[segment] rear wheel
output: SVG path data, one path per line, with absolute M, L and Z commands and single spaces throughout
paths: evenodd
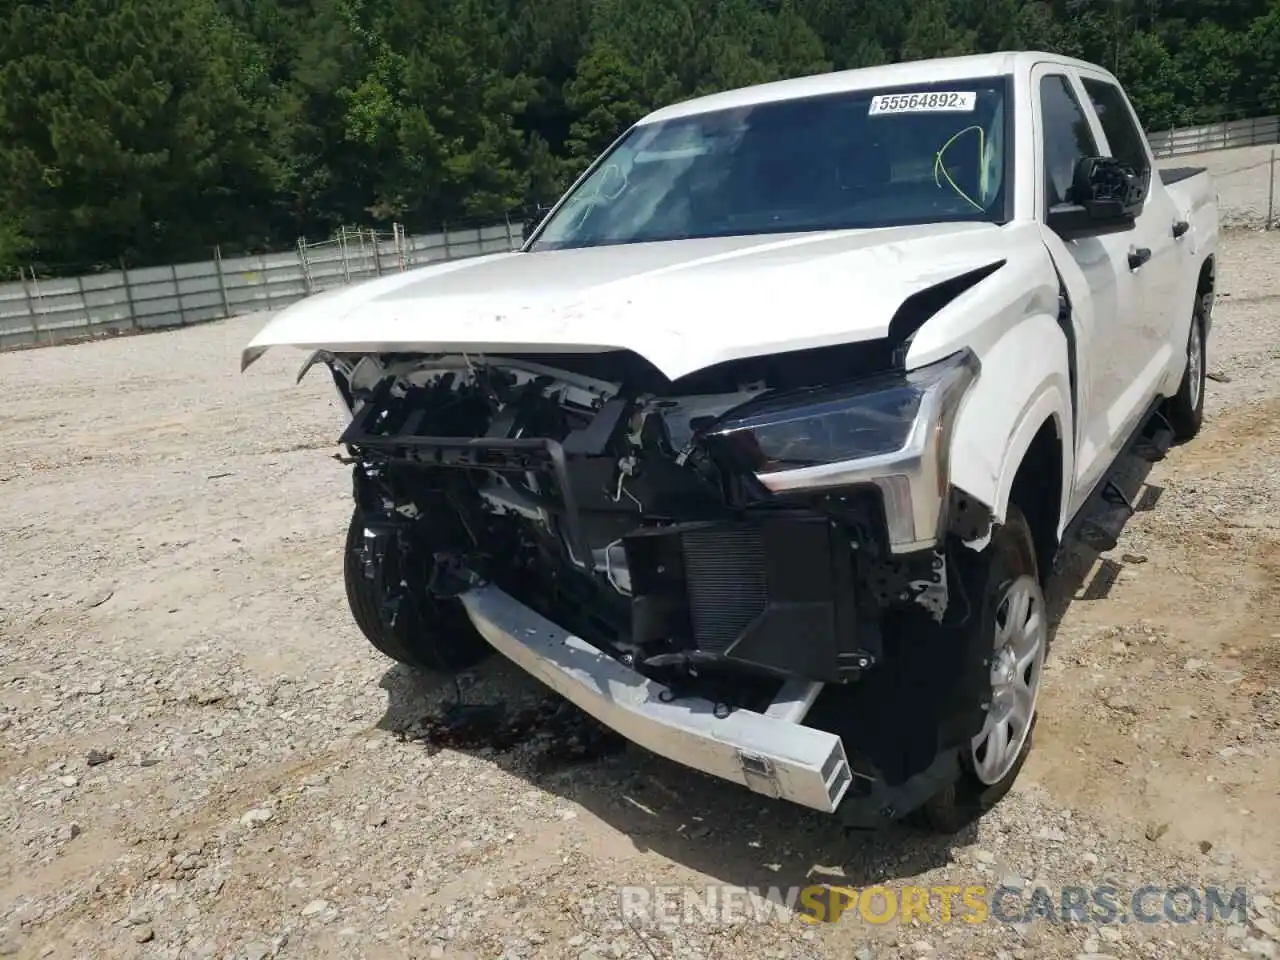
M 366 555 L 365 524 L 358 508 L 353 514 L 347 535 L 344 556 L 344 576 L 347 599 L 355 621 L 369 642 L 384 655 L 413 668 L 436 671 L 454 671 L 469 668 L 482 660 L 493 650 L 474 628 L 458 599 L 435 599 L 426 592 L 425 578 L 410 570 L 401 570 L 399 544 L 391 543 L 377 558 Z M 391 609 L 384 601 L 389 584 L 399 599 Z M 398 587 L 402 581 L 408 584 L 402 589 Z
M 1187 343 L 1187 367 L 1177 393 L 1166 402 L 1165 415 L 1178 442 L 1184 442 L 1194 438 L 1199 432 L 1202 424 L 1207 364 L 1207 353 L 1204 332 L 1205 306 L 1203 300 L 1197 299 Z
M 1048 644 L 1048 616 L 1031 529 L 1021 511 L 1011 503 L 1006 521 L 994 535 L 989 550 L 989 569 L 980 618 L 976 618 L 974 628 L 983 631 L 982 649 L 989 650 L 990 697 L 986 705 L 983 727 L 960 753 L 960 776 L 918 810 L 918 823 L 935 832 L 955 833 L 989 809 L 1009 791 L 1031 749 L 1039 690 Z

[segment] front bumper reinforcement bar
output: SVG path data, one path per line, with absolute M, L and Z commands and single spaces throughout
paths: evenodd
M 744 786 L 756 792 L 832 814 L 850 787 L 853 775 L 839 736 L 804 726 L 773 710 L 769 715 L 738 709 L 719 717 L 714 702 L 698 697 L 674 697 L 669 688 L 640 674 L 538 614 L 495 586 L 481 586 L 462 594 L 461 599 L 472 622 L 489 643 L 516 664 L 605 725 L 649 751 L 686 766 Z

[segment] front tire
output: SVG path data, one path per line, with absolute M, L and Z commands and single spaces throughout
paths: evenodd
M 1016 505 L 1010 504 L 1006 521 L 995 534 L 988 548 L 988 568 L 980 616 L 976 618 L 974 629 L 981 631 L 978 648 L 991 651 L 989 661 L 991 690 L 981 731 L 960 750 L 960 776 L 920 808 L 916 822 L 932 832 L 955 834 L 995 805 L 1011 789 L 1031 749 L 1039 691 L 1048 644 L 1048 615 L 1031 527 Z
M 472 667 L 487 657 L 493 650 L 474 628 L 459 600 L 434 598 L 427 593 L 422 577 L 399 569 L 397 544 L 391 544 L 383 559 L 366 566 L 364 536 L 365 524 L 359 508 L 353 512 L 347 535 L 344 556 L 344 579 L 348 603 L 356 623 L 368 641 L 381 653 L 406 666 L 427 671 L 452 672 Z M 409 583 L 393 615 L 388 614 L 383 601 L 387 585 L 398 584 L 402 579 Z
M 1203 299 L 1197 298 L 1187 343 L 1187 366 L 1178 392 L 1166 402 L 1165 416 L 1174 432 L 1175 440 L 1181 443 L 1193 439 L 1199 432 L 1202 426 L 1207 365 L 1207 352 L 1205 339 L 1205 305 Z

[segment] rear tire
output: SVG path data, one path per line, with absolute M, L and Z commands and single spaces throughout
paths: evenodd
M 1177 393 L 1165 403 L 1165 416 L 1174 432 L 1175 440 L 1181 443 L 1193 439 L 1199 432 L 1202 425 L 1207 364 L 1207 352 L 1204 333 L 1205 306 L 1202 299 L 1197 299 L 1187 343 L 1187 367 Z
M 982 631 L 980 649 L 991 651 L 992 691 L 984 730 L 960 751 L 960 776 L 917 810 L 911 820 L 930 832 L 954 835 L 992 808 L 1011 789 L 1032 747 L 1039 690 L 1048 643 L 1048 618 L 1031 527 L 1019 507 L 1010 503 L 1005 523 L 997 530 L 988 549 L 989 563 L 980 618 L 976 619 L 974 629 Z M 994 729 L 1006 723 L 1008 748 L 999 752 Z M 1020 726 L 1014 722 L 1015 704 L 1025 701 L 1024 718 Z M 1009 710 L 1006 721 L 996 721 Z
M 407 577 L 411 585 L 391 622 L 383 608 L 384 584 L 402 578 L 391 562 L 377 564 L 368 576 L 363 559 L 364 521 L 358 508 L 354 511 L 348 530 L 344 555 L 344 576 L 347 599 L 356 624 L 369 642 L 381 653 L 402 664 L 420 670 L 450 672 L 470 668 L 486 658 L 493 650 L 474 628 L 459 600 L 442 600 L 426 594 L 425 583 L 414 583 L 415 577 Z M 388 558 L 398 553 L 394 549 L 388 551 Z

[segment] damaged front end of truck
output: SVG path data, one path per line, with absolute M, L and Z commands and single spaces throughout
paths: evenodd
M 950 421 L 979 364 L 968 350 L 908 373 L 900 346 L 886 339 L 736 361 L 671 380 L 631 351 L 584 354 L 320 354 L 353 416 L 341 439 L 352 463 L 362 562 L 373 578 L 393 553 L 396 576 L 379 576 L 381 614 L 389 623 L 421 598 L 461 604 L 485 640 L 609 726 L 657 753 L 766 793 L 872 825 L 931 796 L 950 773 L 956 751 L 980 726 L 986 668 L 982 655 L 965 649 L 970 610 L 962 570 L 951 560 L 963 541 L 981 538 L 992 521 L 986 509 L 947 484 Z

